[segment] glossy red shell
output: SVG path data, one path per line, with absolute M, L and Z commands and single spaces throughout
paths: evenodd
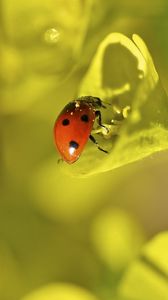
M 84 101 L 75 101 L 69 103 L 63 110 L 58 117 L 55 123 L 54 127 L 54 131 L 55 143 L 57 148 L 59 152 L 62 157 L 66 162 L 71 163 L 75 162 L 79 157 L 83 150 L 87 142 L 92 130 L 95 119 L 95 109 L 91 104 Z M 71 147 L 69 143 L 74 143 L 76 147 Z

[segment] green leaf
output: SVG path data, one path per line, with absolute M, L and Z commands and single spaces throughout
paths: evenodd
M 158 234 L 152 241 L 147 244 L 142 252 L 140 257 L 132 264 L 126 273 L 120 285 L 119 290 L 119 295 L 125 300 L 155 300 L 153 299 L 162 300 L 168 300 L 168 232 Z
M 112 110 L 117 99 L 120 109 L 129 106 L 131 107 L 131 112 L 118 131 L 118 137 L 107 139 L 103 136 L 98 136 L 98 141 L 101 146 L 109 151 L 108 155 L 99 151 L 89 142 L 87 148 L 77 162 L 72 166 L 65 166 L 64 170 L 74 175 L 83 175 L 87 176 L 101 172 L 107 171 L 141 159 L 155 152 L 163 150 L 168 148 L 168 99 L 161 85 L 150 54 L 143 40 L 137 35 L 133 35 L 133 41 L 120 33 L 111 33 L 100 44 L 90 66 L 90 67 L 81 84 L 79 91 L 79 96 L 86 95 L 90 95 L 99 97 L 105 102 L 111 103 L 111 106 L 106 103 L 107 109 L 102 109 L 102 119 L 104 124 L 109 124 L 114 117 Z

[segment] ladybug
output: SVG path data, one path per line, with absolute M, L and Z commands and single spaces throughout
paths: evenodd
M 54 129 L 54 135 L 56 147 L 61 156 L 63 160 L 70 164 L 71 164 L 78 160 L 89 138 L 93 142 L 97 145 L 98 149 L 105 153 L 109 153 L 107 151 L 100 147 L 95 139 L 91 134 L 95 120 L 96 118 L 100 127 L 105 127 L 101 122 L 101 115 L 100 108 L 106 108 L 100 99 L 96 97 L 90 96 L 85 96 L 77 99 L 67 104 L 59 115 L 55 122 Z

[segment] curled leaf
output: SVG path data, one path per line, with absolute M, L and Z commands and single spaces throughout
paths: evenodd
M 136 34 L 133 35 L 133 41 L 120 33 L 111 33 L 103 40 L 99 46 L 88 71 L 81 84 L 79 91 L 79 96 L 86 95 L 90 95 L 99 97 L 106 103 L 107 109 L 102 109 L 102 119 L 104 124 L 110 124 L 114 118 L 113 110 L 116 102 L 119 108 L 124 112 L 124 109 L 131 108 L 131 111 L 126 119 L 122 121 L 122 126 L 109 139 L 102 135 L 97 135 L 99 144 L 104 148 L 108 150 L 109 154 L 107 155 L 97 150 L 89 141 L 88 146 L 78 161 L 72 166 L 64 166 L 64 170 L 74 175 L 82 175 L 87 176 L 98 173 L 107 171 L 141 159 L 155 152 L 163 150 L 168 148 L 168 140 L 167 136 L 168 122 L 168 99 L 162 87 L 150 54 L 143 40 Z

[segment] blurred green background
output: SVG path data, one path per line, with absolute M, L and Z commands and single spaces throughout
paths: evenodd
M 136 258 L 144 243 L 160 232 L 168 229 L 168 187 L 167 183 L 168 173 L 168 156 L 166 151 L 133 164 L 111 171 L 86 178 L 72 177 L 61 170 L 57 163 L 58 156 L 53 142 L 53 124 L 62 107 L 77 95 L 80 83 L 86 72 L 99 43 L 109 32 L 120 32 L 130 37 L 135 33 L 139 34 L 145 41 L 151 52 L 158 72 L 165 90 L 168 91 L 168 0 L 120 0 L 116 1 L 86 0 L 41 0 L 24 2 L 20 0 L 1 0 L 0 21 L 0 87 L 0 200 L 0 300 L 15 300 L 19 299 L 42 300 L 50 299 L 71 300 L 113 299 L 121 299 L 116 294 L 121 279 L 129 264 Z M 31 291 L 42 288 L 41 294 L 31 295 Z M 43 287 L 49 284 L 56 284 L 47 289 Z

